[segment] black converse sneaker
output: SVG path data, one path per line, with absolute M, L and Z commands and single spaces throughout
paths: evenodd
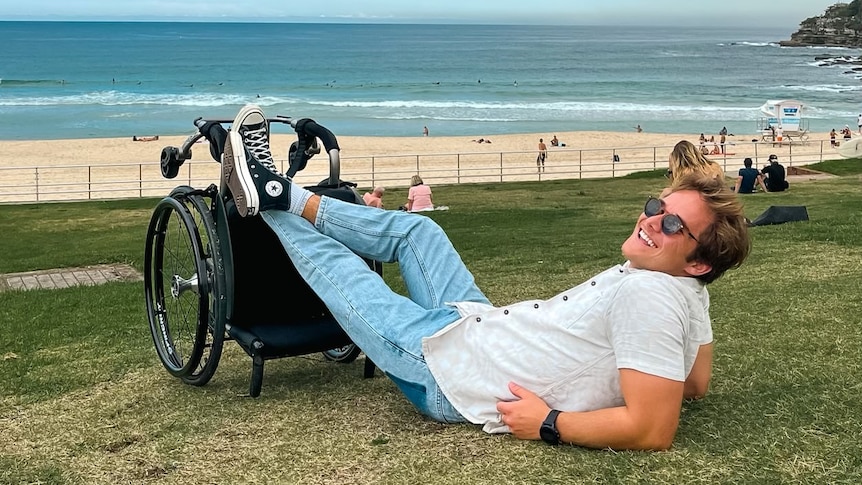
M 241 217 L 253 216 L 264 210 L 275 209 L 287 210 L 289 206 L 289 194 L 290 180 L 280 173 L 274 163 L 269 146 L 269 129 L 267 121 L 261 109 L 256 105 L 250 104 L 243 107 L 235 118 L 224 149 L 222 164 L 222 175 L 233 196 L 238 211 Z

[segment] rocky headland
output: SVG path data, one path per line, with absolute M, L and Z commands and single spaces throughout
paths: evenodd
M 849 3 L 837 3 L 827 8 L 824 14 L 806 19 L 800 23 L 800 28 L 792 34 L 790 40 L 779 41 L 780 46 L 797 47 L 808 47 L 813 46 L 862 48 L 862 0 L 854 0 Z
M 824 14 L 806 19 L 800 23 L 800 28 L 792 34 L 790 40 L 779 41 L 779 45 L 786 47 L 819 47 L 842 48 L 862 48 L 862 0 L 854 0 L 849 3 L 837 3 L 827 8 Z M 845 69 L 844 73 L 853 76 L 857 79 L 862 79 L 862 56 L 853 54 L 837 54 L 833 52 L 815 56 L 814 61 L 819 67 L 836 67 Z

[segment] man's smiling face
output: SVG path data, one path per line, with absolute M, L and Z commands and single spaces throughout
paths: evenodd
M 623 255 L 630 261 L 633 268 L 645 269 L 662 272 L 675 276 L 697 276 L 707 272 L 712 268 L 707 264 L 696 261 L 687 261 L 687 257 L 695 250 L 697 243 L 689 234 L 696 238 L 713 222 L 713 216 L 710 210 L 697 191 L 686 190 L 672 193 L 662 199 L 663 211 L 651 217 L 641 214 L 630 237 L 622 244 Z M 683 221 L 684 227 L 680 232 L 669 235 L 662 233 L 662 219 L 667 214 L 675 214 Z

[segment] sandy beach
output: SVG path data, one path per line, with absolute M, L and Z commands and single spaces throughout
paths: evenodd
M 697 144 L 699 134 L 676 134 L 579 131 L 575 132 L 510 134 L 491 136 L 481 134 L 443 137 L 428 136 L 404 137 L 368 137 L 338 136 L 342 158 L 347 159 L 358 157 L 427 154 L 523 152 L 536 152 L 540 137 L 545 140 L 551 154 L 556 151 L 604 149 L 610 148 L 667 147 L 665 155 L 676 142 L 685 139 Z M 158 164 L 161 147 L 169 145 L 179 146 L 185 140 L 186 136 L 161 136 L 155 141 L 134 141 L 130 138 L 112 138 L 51 140 L 0 141 L 0 167 L 37 167 L 151 162 Z M 277 132 L 274 125 L 271 144 L 274 158 L 286 158 L 287 148 L 296 135 Z M 749 145 L 753 139 L 760 139 L 760 134 L 751 133 L 728 136 L 729 152 L 734 152 L 735 145 Z M 195 150 L 193 160 L 210 160 L 207 150 Z M 809 146 L 820 140 L 828 140 L 828 134 L 814 133 L 809 140 Z M 566 147 L 551 147 L 549 141 L 554 134 Z M 789 153 L 791 143 L 775 148 L 776 154 Z M 492 143 L 476 143 L 480 139 L 489 139 Z
M 361 188 L 375 185 L 406 186 L 411 175 L 418 172 L 429 182 L 435 184 L 535 179 L 537 174 L 535 162 L 540 137 L 548 146 L 548 155 L 542 179 L 614 176 L 638 170 L 666 167 L 667 156 L 674 144 L 684 139 L 697 143 L 699 134 L 678 134 L 638 133 L 628 132 L 569 132 L 512 134 L 491 136 L 475 135 L 444 137 L 427 136 L 405 137 L 338 137 L 341 150 L 341 179 L 356 181 Z M 159 160 L 163 146 L 180 146 L 187 136 L 161 136 L 155 141 L 134 141 L 130 138 L 59 140 L 0 141 L 0 202 L 116 197 L 153 195 L 160 194 L 182 181 L 196 187 L 218 181 L 218 167 L 211 159 L 206 142 L 195 144 L 191 164 L 187 161 L 176 181 L 161 178 Z M 821 156 L 835 159 L 826 134 L 812 134 L 808 142 L 794 142 L 776 146 L 769 142 L 762 142 L 759 134 L 747 133 L 728 136 L 726 154 L 711 157 L 723 165 L 728 173 L 735 173 L 745 157 L 752 157 L 757 165 L 764 165 L 769 154 L 775 153 L 785 166 L 802 165 L 819 161 Z M 329 174 L 326 159 L 320 154 L 309 162 L 308 168 L 296 177 L 299 182 L 305 184 L 317 183 Z M 275 159 L 282 163 L 295 136 L 284 127 L 274 125 L 271 145 Z M 554 148 L 548 142 L 555 134 L 562 145 Z M 620 158 L 620 163 L 612 164 L 614 154 Z M 27 195 L 38 190 L 39 197 Z M 479 138 L 491 143 L 478 143 Z

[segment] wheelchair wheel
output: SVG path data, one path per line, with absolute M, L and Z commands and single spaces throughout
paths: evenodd
M 342 347 L 327 350 L 322 352 L 325 359 L 331 361 L 341 363 L 350 363 L 356 360 L 361 352 L 360 348 L 354 344 L 349 344 Z
M 147 235 L 145 259 L 145 294 L 151 334 L 160 360 L 169 373 L 192 385 L 204 385 L 212 378 L 220 359 L 224 338 L 226 311 L 225 282 L 218 236 L 212 214 L 202 196 L 190 193 L 192 188 L 183 187 L 173 190 L 170 196 L 160 201 L 153 213 Z

